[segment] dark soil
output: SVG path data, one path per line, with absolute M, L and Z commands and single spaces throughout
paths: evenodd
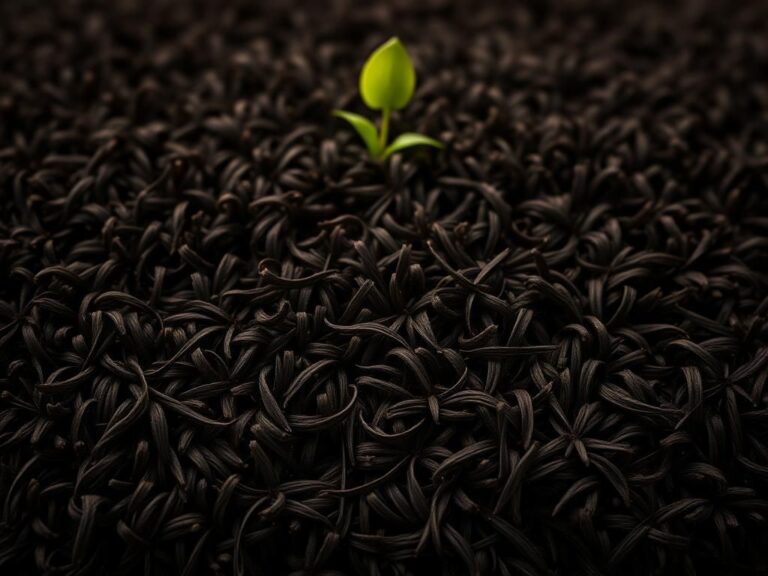
M 5 0 L 0 8 L 0 573 L 11 575 L 431 575 L 561 575 L 766 574 L 768 566 L 768 3 L 543 3 L 418 1 L 384 2 L 50 2 Z M 357 94 L 357 73 L 369 52 L 394 33 L 410 48 L 420 79 L 413 103 L 394 118 L 394 132 L 417 131 L 444 141 L 444 152 L 422 148 L 380 165 L 368 160 L 355 134 L 329 113 L 338 106 L 365 113 Z

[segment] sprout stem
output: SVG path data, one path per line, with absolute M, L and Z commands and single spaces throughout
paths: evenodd
M 388 108 L 383 108 L 382 115 L 380 131 L 380 153 L 384 154 L 383 153 L 386 148 L 388 138 L 390 111 Z

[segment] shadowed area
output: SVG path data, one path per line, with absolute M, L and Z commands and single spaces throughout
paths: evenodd
M 563 575 L 765 574 L 768 501 L 768 4 L 556 2 L 221 2 L 50 2 L 0 2 L 0 572 L 23 575 Z M 392 135 L 413 131 L 442 141 L 444 149 L 419 148 L 373 163 L 357 135 L 330 112 L 340 108 L 373 117 L 358 96 L 358 72 L 369 53 L 393 34 L 404 40 L 419 78 L 412 103 L 392 116 Z

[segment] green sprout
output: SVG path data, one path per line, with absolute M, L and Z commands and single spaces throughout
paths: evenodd
M 371 121 L 361 115 L 341 110 L 334 111 L 334 115 L 347 121 L 357 132 L 363 140 L 371 156 L 376 159 L 384 160 L 394 153 L 411 147 L 425 145 L 442 148 L 441 143 L 429 137 L 415 133 L 402 133 L 388 146 L 390 116 L 392 111 L 404 108 L 411 100 L 416 82 L 415 70 L 406 49 L 399 39 L 394 37 L 382 45 L 370 55 L 364 66 L 359 79 L 359 87 L 363 101 L 371 110 L 381 110 L 380 132 Z

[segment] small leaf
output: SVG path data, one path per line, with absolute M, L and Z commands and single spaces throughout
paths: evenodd
M 373 156 L 377 156 L 380 150 L 378 138 L 377 130 L 374 124 L 363 116 L 353 113 L 340 110 L 336 110 L 332 113 L 337 117 L 345 120 L 354 128 L 364 141 L 369 152 Z
M 361 95 L 366 105 L 373 110 L 398 110 L 406 106 L 411 99 L 414 91 L 416 80 L 415 72 L 409 56 L 405 48 L 398 38 L 392 38 L 372 53 L 365 64 L 361 74 L 359 83 Z
M 429 137 L 415 133 L 405 133 L 398 136 L 385 150 L 382 156 L 384 160 L 394 153 L 411 147 L 425 145 L 431 146 L 442 149 L 443 145 L 438 141 Z

